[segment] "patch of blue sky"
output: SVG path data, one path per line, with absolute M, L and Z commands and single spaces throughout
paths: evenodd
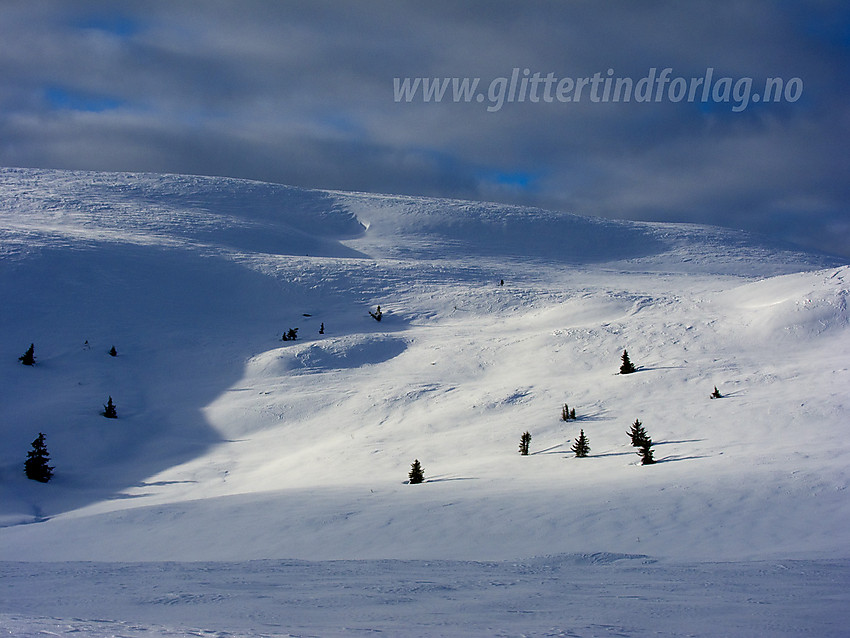
M 795 14 L 797 28 L 814 42 L 846 50 L 850 49 L 850 6 L 838 4 L 828 5 L 819 10 L 822 7 L 802 5 L 786 2 L 785 6 Z
M 534 189 L 539 178 L 538 174 L 525 171 L 490 171 L 482 173 L 481 178 L 485 181 L 494 185 L 506 188 L 517 190 L 530 191 Z
M 144 24 L 139 20 L 125 15 L 115 14 L 104 14 L 102 15 L 90 15 L 73 23 L 75 27 L 82 29 L 90 29 L 104 32 L 120 38 L 128 38 L 134 36 L 142 30 Z
M 88 112 L 100 112 L 117 109 L 125 103 L 121 100 L 110 96 L 98 95 L 73 90 L 57 86 L 49 86 L 44 91 L 44 98 L 49 107 L 55 110 L 68 110 Z

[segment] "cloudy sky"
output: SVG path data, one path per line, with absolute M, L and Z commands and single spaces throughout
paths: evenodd
M 577 213 L 629 219 L 711 223 L 763 232 L 850 257 L 850 7 L 846 1 L 588 0 L 484 2 L 320 1 L 4 1 L 0 5 L 0 166 L 167 172 L 243 177 L 308 187 L 479 199 L 536 205 Z M 442 78 L 479 83 L 467 97 L 453 95 L 453 83 Z M 426 101 L 423 89 L 436 80 L 447 91 Z M 770 77 L 772 99 L 762 99 Z

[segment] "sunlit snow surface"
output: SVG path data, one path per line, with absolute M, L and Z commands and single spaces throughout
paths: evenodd
M 0 173 L 0 435 L 0 628 L 9 635 L 174 636 L 404 635 L 705 636 L 841 636 L 850 624 L 850 534 L 848 406 L 850 382 L 849 267 L 827 256 L 803 254 L 728 230 L 694 226 L 619 222 L 492 204 L 314 191 L 222 178 L 2 169 Z M 44 431 L 57 475 L 47 486 L 26 480 L 21 470 L 30 441 Z M 641 467 L 625 432 L 638 417 L 654 440 L 657 465 Z M 569 449 L 580 428 L 590 439 L 591 457 L 576 460 Z M 424 466 L 427 482 L 413 487 L 404 481 L 414 457 Z M 624 347 L 640 370 L 631 376 L 616 374 Z M 16 360 L 34 342 L 37 366 L 26 368 Z M 98 415 L 109 395 L 116 401 L 118 421 Z M 517 454 L 520 434 L 533 433 L 529 457 Z M 577 422 L 559 421 L 565 401 L 577 411 Z M 298 328 L 298 341 L 281 342 L 288 328 Z M 379 324 L 368 315 L 379 304 L 385 314 Z M 716 384 L 725 398 L 707 398 Z

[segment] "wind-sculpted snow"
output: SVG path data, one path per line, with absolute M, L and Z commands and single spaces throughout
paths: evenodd
M 250 367 L 258 370 L 263 375 L 280 375 L 290 372 L 322 373 L 328 370 L 358 368 L 379 364 L 401 354 L 406 348 L 405 340 L 383 335 L 351 335 L 343 337 L 304 344 L 294 344 L 264 353 L 249 363 Z
M 659 268 L 737 274 L 756 270 L 771 274 L 840 263 L 831 258 L 782 249 L 739 232 L 691 225 L 641 223 L 587 217 L 522 207 L 460 201 L 309 190 L 238 179 L 175 175 L 74 172 L 0 168 L 0 233 L 6 236 L 6 248 L 16 241 L 24 247 L 62 240 L 80 241 L 95 237 L 103 240 L 138 243 L 192 244 L 255 253 L 333 257 L 376 257 L 427 260 L 476 258 L 522 259 L 551 264 L 593 264 L 639 260 L 652 269 Z
M 848 266 L 831 257 L 791 251 L 740 233 L 705 227 L 598 220 L 534 209 L 444 200 L 308 190 L 222 178 L 0 169 L 0 174 L 0 502 L 0 561 L 49 561 L 65 575 L 54 583 L 57 601 L 79 581 L 92 586 L 76 611 L 38 606 L 49 595 L 38 588 L 51 568 L 6 563 L 0 570 L 30 583 L 19 598 L 0 597 L 0 626 L 14 633 L 179 635 L 202 628 L 223 635 L 343 635 L 353 630 L 415 635 L 838 635 L 846 627 L 850 465 L 847 395 L 849 385 Z M 22 471 L 27 449 L 43 431 L 56 475 L 47 485 L 27 480 Z M 109 605 L 93 582 L 115 583 L 116 573 L 140 579 L 136 603 Z M 642 466 L 625 433 L 640 418 L 653 442 L 656 465 Z M 242 602 L 243 584 L 257 608 L 250 618 L 227 621 Z M 570 450 L 581 429 L 590 440 L 590 456 L 578 460 Z M 180 588 L 181 573 L 210 583 L 209 589 Z M 424 467 L 424 484 L 406 482 L 414 458 Z M 220 608 L 208 625 L 185 611 Z M 120 418 L 106 419 L 98 413 L 111 395 Z M 33 342 L 37 362 L 30 368 L 17 360 Z M 520 434 L 532 434 L 529 456 L 517 454 Z M 624 348 L 638 371 L 618 374 Z M 308 596 L 340 606 L 328 617 Z M 623 600 L 644 615 L 611 613 Z M 707 606 L 703 588 L 706 578 L 719 587 Z M 574 422 L 559 419 L 565 402 L 577 412 Z M 400 620 L 377 620 L 374 602 Z M 360 559 L 349 565 L 292 562 Z M 504 606 L 518 590 L 528 604 Z M 281 620 L 278 606 L 298 611 Z
M 850 326 L 850 313 L 847 308 L 850 297 L 850 267 L 845 267 L 812 273 L 803 273 L 774 278 L 744 285 L 719 296 L 719 301 L 729 304 L 742 318 L 749 334 L 765 339 L 782 340 L 791 339 L 805 344 L 808 338 L 823 335 L 828 335 L 847 340 L 847 331 Z
M 393 233 L 398 240 L 388 244 L 389 256 L 413 259 L 444 259 L 458 257 L 473 257 L 528 258 L 553 263 L 575 264 L 594 263 L 642 257 L 664 251 L 664 245 L 648 229 L 632 223 L 590 218 L 525 208 L 442 200 L 424 202 L 413 198 L 365 198 L 347 195 L 340 198 L 364 220 L 373 234 Z M 362 242 L 368 247 L 370 239 L 367 235 Z
M 364 232 L 364 228 L 353 215 L 343 209 L 326 193 L 240 180 L 170 175 L 68 173 L 4 168 L 0 173 L 0 188 L 4 194 L 0 210 L 5 230 L 81 239 L 87 235 L 131 243 L 186 243 L 260 253 L 348 257 L 360 256 L 357 252 L 340 244 L 338 240 L 356 237 Z

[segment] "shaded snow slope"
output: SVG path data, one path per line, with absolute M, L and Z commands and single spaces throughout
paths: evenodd
M 0 171 L 0 284 L 2 320 L 0 378 L 6 396 L 0 409 L 0 560 L 200 560 L 397 558 L 495 560 L 561 553 L 613 552 L 699 560 L 848 557 L 850 446 L 847 438 L 850 344 L 847 304 L 850 268 L 828 257 L 787 251 L 732 231 L 704 227 L 609 221 L 493 204 L 313 191 L 221 178 L 7 169 Z M 47 486 L 26 480 L 21 470 L 29 443 L 44 431 L 57 475 Z M 641 467 L 625 432 L 639 417 L 655 443 L 655 466 Z M 590 437 L 591 457 L 575 460 L 569 448 L 581 428 Z M 425 466 L 426 484 L 406 485 L 407 470 L 416 457 Z M 640 370 L 632 376 L 616 374 L 624 347 Z M 37 365 L 27 369 L 16 360 L 34 342 Z M 109 421 L 98 413 L 112 395 L 120 417 Z M 531 456 L 516 454 L 524 430 L 532 432 Z M 558 420 L 565 401 L 578 412 L 576 423 Z M 289 328 L 298 328 L 298 341 L 279 340 Z M 379 304 L 385 313 L 380 324 L 368 315 Z M 708 400 L 715 384 L 726 397 Z

